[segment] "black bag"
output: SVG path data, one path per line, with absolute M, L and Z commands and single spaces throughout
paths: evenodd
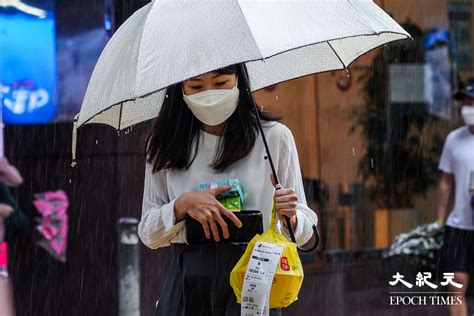
M 12 240 L 29 227 L 29 221 L 23 213 L 19 208 L 15 200 L 11 194 L 9 189 L 6 185 L 0 184 L 0 203 L 4 203 L 9 205 L 15 210 L 4 220 L 5 224 L 5 241 Z
M 229 234 L 229 239 L 224 239 L 219 225 L 217 224 L 221 241 L 218 243 L 235 243 L 248 242 L 257 234 L 263 233 L 263 217 L 261 212 L 256 210 L 242 210 L 242 211 L 234 213 L 242 223 L 242 227 L 238 228 L 231 220 L 224 216 L 223 217 L 228 226 Z M 202 225 L 197 221 L 188 215 L 185 218 L 186 236 L 187 242 L 191 245 L 195 245 L 211 243 L 215 243 L 214 238 L 206 239 Z

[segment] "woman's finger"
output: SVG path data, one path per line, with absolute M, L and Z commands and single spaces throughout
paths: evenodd
M 241 222 L 234 213 L 225 208 L 223 205 L 218 202 L 218 204 L 219 210 L 221 215 L 225 216 L 231 220 L 234 224 L 235 226 L 239 228 L 242 227 L 242 223 Z
M 276 203 L 275 206 L 277 210 L 288 209 L 292 209 L 296 210 L 297 206 L 297 203 L 295 202 L 289 202 L 285 203 Z
M 288 195 L 295 194 L 295 190 L 291 188 L 281 188 L 283 189 L 276 190 L 275 193 L 275 197 L 286 195 Z
M 293 201 L 298 201 L 298 198 L 296 194 L 288 194 L 290 195 L 276 196 L 275 197 L 275 202 L 277 203 L 281 203 Z
M 222 186 L 211 189 L 208 190 L 208 192 L 212 194 L 214 197 L 218 196 L 218 195 L 228 191 L 232 189 L 232 185 L 228 185 L 226 186 Z
M 220 240 L 219 232 L 212 213 L 209 213 L 208 217 L 207 215 L 207 220 L 211 230 L 213 237 L 216 242 L 219 242 Z
M 211 238 L 210 234 L 211 235 L 208 222 L 206 219 L 206 217 L 202 215 L 200 215 L 192 218 L 196 219 L 199 223 L 200 222 L 203 228 L 205 235 L 206 239 L 210 239 Z
M 296 215 L 296 210 L 294 209 L 281 209 L 277 211 L 278 215 L 281 216 L 287 216 L 291 218 L 292 217 Z
M 215 219 L 215 220 L 221 227 L 223 238 L 226 239 L 229 237 L 228 225 L 227 224 L 218 211 L 214 213 Z

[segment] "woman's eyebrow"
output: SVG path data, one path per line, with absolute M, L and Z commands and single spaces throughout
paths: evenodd
M 221 73 L 220 73 L 215 75 L 210 79 L 213 79 L 220 76 L 225 75 L 227 74 Z M 202 79 L 195 78 L 191 78 L 186 81 L 202 81 Z
M 225 75 L 224 73 L 220 73 L 218 74 L 213 76 L 212 79 L 213 79 L 220 76 Z

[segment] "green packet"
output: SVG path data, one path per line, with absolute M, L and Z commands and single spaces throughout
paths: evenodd
M 228 210 L 235 211 L 239 211 L 242 209 L 244 200 L 244 193 L 242 187 L 241 187 L 238 179 L 235 178 L 231 179 L 214 182 L 201 184 L 199 186 L 199 191 L 203 191 L 214 188 L 222 186 L 226 186 L 230 185 L 233 187 L 228 191 L 220 194 L 216 197 Z
M 234 212 L 241 211 L 242 209 L 242 202 L 240 196 L 236 196 L 232 197 L 224 198 L 220 199 L 218 198 L 219 201 L 223 204 L 225 208 Z

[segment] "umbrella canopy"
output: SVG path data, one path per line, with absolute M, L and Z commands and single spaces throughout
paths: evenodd
M 376 47 L 389 42 L 410 37 L 394 20 L 370 0 L 267 1 L 261 0 L 246 1 L 242 0 L 212 1 L 180 0 L 156 0 L 141 8 L 122 25 L 110 40 L 100 56 L 88 86 L 79 116 L 76 120 L 76 128 L 87 123 L 103 123 L 120 130 L 157 116 L 165 95 L 166 87 L 185 80 L 232 64 L 246 63 L 251 90 L 255 91 L 273 84 L 315 73 L 346 68 L 358 57 Z
M 141 122 L 157 117 L 164 99 L 167 87 L 193 77 L 234 64 L 245 64 L 241 71 L 252 92 L 274 84 L 314 73 L 347 68 L 356 58 L 376 47 L 389 42 L 411 37 L 403 29 L 371 0 L 287 0 L 283 1 L 251 0 L 200 1 L 196 0 L 154 0 L 136 12 L 121 26 L 110 40 L 100 56 L 89 83 L 80 112 L 75 119 L 72 146 L 74 167 L 77 128 L 86 123 L 103 123 L 120 130 Z M 258 123 L 270 165 L 276 180 L 275 189 L 281 189 L 260 122 Z M 290 228 L 291 240 L 295 240 Z M 313 226 L 316 237 L 318 230 Z M 255 109 L 255 101 L 250 97 Z M 287 227 L 291 226 L 287 217 Z

